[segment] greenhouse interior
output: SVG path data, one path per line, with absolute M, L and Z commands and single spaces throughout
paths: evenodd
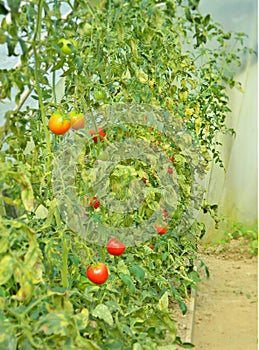
M 189 348 L 200 350 L 256 350 L 258 346 L 257 313 L 258 219 L 258 150 L 257 146 L 258 50 L 258 9 L 256 0 L 207 1 L 203 0 L 0 0 L 0 313 L 0 350 L 179 350 Z

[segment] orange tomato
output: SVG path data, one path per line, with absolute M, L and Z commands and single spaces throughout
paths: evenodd
M 54 112 L 50 118 L 48 124 L 49 129 L 55 134 L 58 135 L 64 134 L 69 130 L 71 126 L 71 122 L 70 118 L 59 112 Z
M 82 129 L 84 127 L 85 123 L 84 115 L 81 113 L 77 113 L 76 111 L 72 111 L 67 115 L 70 117 L 71 121 L 71 128 L 73 128 L 75 130 Z
M 161 235 L 167 233 L 169 229 L 168 228 L 168 227 L 157 224 L 155 224 L 155 226 L 157 233 Z

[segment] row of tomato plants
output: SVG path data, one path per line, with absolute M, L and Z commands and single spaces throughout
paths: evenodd
M 192 344 L 183 344 L 177 335 L 173 311 L 177 306 L 186 314 L 190 288 L 195 288 L 200 276 L 193 269 L 199 236 L 204 234 L 204 226 L 196 221 L 183 233 L 177 231 L 172 221 L 163 232 L 154 231 L 153 237 L 136 247 L 128 246 L 120 256 L 114 255 L 114 240 L 102 247 L 91 243 L 69 228 L 60 216 L 52 185 L 52 162 L 56 148 L 60 145 L 64 133 L 80 130 L 85 122 L 86 112 L 117 103 L 146 103 L 167 110 L 182 121 L 200 147 L 205 162 L 208 167 L 212 158 L 221 164 L 215 136 L 218 131 L 230 132 L 225 125 L 225 118 L 229 111 L 226 86 L 235 86 L 233 74 L 228 65 L 240 63 L 238 48 L 243 39 L 241 34 L 234 36 L 237 51 L 228 51 L 228 43 L 233 38 L 211 19 L 210 15 L 202 15 L 198 10 L 199 1 L 172 0 L 164 2 L 145 0 L 123 2 L 115 1 L 39 1 L 21 2 L 17 0 L 0 5 L 4 18 L 1 22 L 0 43 L 6 45 L 9 57 L 20 53 L 21 65 L 13 69 L 1 71 L 1 101 L 12 98 L 13 87 L 16 87 L 15 100 L 18 104 L 16 110 L 7 112 L 4 125 L 0 129 L 1 140 L 0 187 L 1 191 L 0 250 L 0 348 L 13 350 L 50 349 L 93 349 L 174 350 L 177 343 L 189 348 Z M 107 267 L 101 284 L 92 282 L 88 267 L 99 261 Z M 160 144 L 161 137 L 147 129 L 143 131 L 133 127 L 133 134 Z M 86 208 L 96 219 L 101 211 L 98 199 L 91 195 Z M 38 104 L 36 108 L 18 102 L 27 88 Z M 100 145 L 105 137 L 105 130 L 91 133 L 94 144 Z M 64 93 L 59 97 L 56 81 L 58 72 L 65 81 Z M 189 169 L 179 161 L 174 162 L 184 179 L 188 179 Z M 66 18 L 61 16 L 64 3 L 71 9 Z M 203 210 L 213 214 L 214 207 L 206 203 Z M 189 198 L 182 196 L 183 212 Z M 117 128 L 111 131 L 116 141 Z M 154 174 L 149 173 L 151 179 L 156 181 Z M 125 244 L 120 240 L 120 250 Z

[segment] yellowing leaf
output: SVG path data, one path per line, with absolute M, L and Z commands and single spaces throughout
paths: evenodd
M 21 198 L 24 206 L 27 211 L 33 211 L 34 199 L 33 189 L 29 179 L 24 173 L 20 172 L 14 173 L 16 172 L 10 172 L 10 175 L 15 178 L 16 181 L 20 184 L 21 188 Z
M 198 117 L 195 122 L 195 126 L 196 134 L 198 135 L 200 131 L 202 124 L 202 119 L 199 117 Z
M 8 238 L 4 237 L 1 237 L 0 240 L 0 254 L 3 253 L 5 253 L 7 250 L 9 246 L 9 243 Z
M 32 138 L 28 141 L 27 142 L 26 146 L 23 152 L 24 155 L 26 155 L 30 153 L 31 153 L 31 151 L 35 148 L 35 144 Z
M 158 304 L 158 308 L 161 310 L 167 311 L 168 309 L 168 292 L 166 291 L 159 300 Z
M 132 40 L 130 40 L 131 48 L 133 56 L 136 57 L 138 56 L 137 49 L 138 49 L 136 41 Z
M 13 270 L 14 260 L 11 256 L 7 255 L 6 255 L 1 259 L 0 264 L 0 285 L 5 284 L 11 277 L 13 273 Z
M 51 312 L 53 313 L 49 313 L 45 316 L 41 317 L 38 323 L 38 327 L 39 331 L 43 331 L 45 334 L 49 335 L 53 334 L 58 335 L 65 336 L 67 337 L 70 333 L 70 328 L 69 328 L 71 321 L 70 317 L 66 314 L 62 312 Z
M 36 210 L 35 213 L 35 218 L 40 219 L 45 219 L 48 215 L 48 210 L 45 206 L 44 207 L 41 203 Z
M 80 313 L 73 316 L 74 320 L 75 319 L 77 326 L 79 330 L 82 330 L 87 327 L 89 318 L 89 313 L 88 309 L 84 308 L 83 308 Z
M 114 322 L 113 323 L 113 319 L 109 309 L 106 305 L 102 304 L 98 304 L 94 310 L 93 310 L 92 314 L 93 316 L 103 320 L 109 325 L 112 326 Z

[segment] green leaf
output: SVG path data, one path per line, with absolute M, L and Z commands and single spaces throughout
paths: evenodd
M 7 44 L 8 52 L 8 56 L 19 56 L 15 53 L 15 49 L 17 42 L 17 41 L 12 39 L 8 37 L 7 38 Z
M 70 317 L 64 313 L 62 312 L 51 312 L 46 315 L 47 316 L 42 316 L 38 322 L 37 324 L 38 326 L 38 331 L 40 331 L 47 335 L 53 335 L 68 336 L 70 333 L 69 327 L 71 323 Z
M 17 348 L 17 343 L 15 335 L 12 330 L 12 328 L 8 325 L 0 321 L 0 349 L 9 350 L 16 350 Z
M 92 315 L 97 318 L 104 320 L 108 325 L 113 326 L 113 319 L 110 311 L 108 307 L 104 304 L 98 304 L 95 309 L 92 311 Z
M 176 337 L 176 344 L 180 345 L 182 348 L 193 348 L 195 347 L 194 344 L 186 342 L 182 343 L 184 342 L 182 342 L 180 337 Z
M 178 300 L 178 304 L 181 310 L 183 315 L 185 315 L 187 311 L 187 307 L 185 303 L 184 302 L 180 300 L 179 302 Z
M 122 273 L 125 274 L 130 275 L 130 272 L 128 267 L 124 261 L 125 260 L 120 259 L 122 260 L 119 260 L 117 267 L 117 271 L 118 273 Z
M 78 335 L 76 339 L 76 350 L 101 350 L 101 348 L 96 344 L 92 341 L 84 338 L 79 335 Z
M 135 276 L 138 281 L 143 282 L 144 282 L 145 276 L 145 270 L 141 267 L 138 265 L 134 265 L 128 268 L 131 273 Z
M 210 21 L 210 16 L 211 18 L 210 14 L 208 14 L 204 17 L 203 22 L 203 23 L 206 27 L 208 25 Z
M 73 317 L 76 321 L 77 326 L 80 331 L 84 330 L 86 327 L 88 323 L 89 317 L 89 313 L 88 309 L 84 308 L 83 308 L 80 313 L 73 316 Z
M 0 44 L 4 44 L 6 41 L 6 35 L 3 33 L 5 32 L 0 29 Z M 1 6 L 0 4 L 0 8 L 1 10 Z
M 135 291 L 135 286 L 130 275 L 122 273 L 121 271 L 119 274 L 118 272 L 118 274 L 120 278 L 123 282 L 129 289 L 133 294 Z
M 5 8 L 4 3 L 2 0 L 0 2 L 0 14 L 3 15 L 9 14 L 8 13 L 9 11 Z
M 19 9 L 21 1 L 22 0 L 7 0 L 8 5 L 11 10 L 11 12 L 17 13 Z
M 29 339 L 23 339 L 19 345 L 19 350 L 35 350 L 35 349 L 32 344 L 31 344 Z M 35 337 L 33 340 L 35 341 Z

